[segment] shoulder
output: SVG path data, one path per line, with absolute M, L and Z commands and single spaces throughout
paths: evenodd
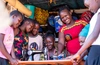
M 9 27 L 6 27 L 0 30 L 0 33 L 5 34 L 11 31 L 13 31 L 12 27 L 8 26 Z
M 63 32 L 66 28 L 68 26 L 64 25 L 60 28 L 59 32 Z
M 42 39 L 42 36 L 40 35 L 38 35 L 37 38 Z
M 80 25 L 80 24 L 84 25 L 84 26 L 88 24 L 85 20 L 82 20 L 80 19 L 75 21 L 75 25 Z

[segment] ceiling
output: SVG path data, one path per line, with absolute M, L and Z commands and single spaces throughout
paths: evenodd
M 83 1 L 84 0 L 54 0 L 54 2 L 50 3 L 50 0 L 19 0 L 21 3 L 25 5 L 26 4 L 35 5 L 33 6 L 39 7 L 43 9 L 48 10 L 55 9 L 55 8 L 60 6 L 67 5 L 72 9 L 81 9 L 85 8 Z

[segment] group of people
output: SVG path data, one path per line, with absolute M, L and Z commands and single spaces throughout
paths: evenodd
M 71 60 L 75 65 L 79 64 L 80 65 L 80 61 L 85 54 L 87 50 L 90 50 L 86 53 L 88 53 L 88 57 L 86 59 L 85 65 L 100 65 L 100 51 L 99 53 L 100 46 L 99 42 L 100 34 L 99 36 L 100 28 L 99 30 L 100 21 L 99 23 L 100 17 L 100 9 L 99 11 L 100 5 L 100 0 L 84 0 L 85 5 L 90 9 L 90 11 L 94 13 L 93 17 L 92 18 L 92 13 L 88 12 L 87 14 L 87 12 L 81 16 L 81 19 L 77 20 L 73 20 L 72 16 L 72 12 L 71 11 L 68 7 L 69 6 L 64 6 L 59 8 L 59 14 L 60 18 L 63 23 L 63 26 L 60 28 L 59 33 L 58 44 L 56 49 L 55 44 L 55 35 L 50 31 L 49 31 L 45 34 L 44 39 L 45 45 L 48 51 L 47 54 L 47 60 L 51 60 L 53 59 L 52 55 L 59 56 L 63 51 L 65 46 L 67 51 L 67 57 L 64 59 L 71 59 Z M 24 17 L 19 11 L 15 10 L 10 13 L 10 17 L 12 22 L 12 24 L 5 28 L 1 30 L 0 31 L 0 65 L 8 65 L 8 61 L 13 65 L 18 65 L 18 61 L 28 60 L 32 58 L 32 57 L 27 55 L 27 52 L 25 56 L 23 55 L 24 53 L 24 51 L 33 50 L 33 51 L 38 50 L 43 50 L 43 40 L 42 36 L 39 35 L 39 30 L 40 26 L 38 22 L 35 20 L 28 18 Z M 40 58 L 40 54 L 36 54 L 34 57 L 34 60 L 39 60 Z

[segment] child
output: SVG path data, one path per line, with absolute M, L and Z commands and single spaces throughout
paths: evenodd
M 16 11 L 12 11 L 10 14 L 10 16 L 12 20 L 11 26 L 9 26 L 4 29 L 0 31 L 0 65 L 8 65 L 8 59 L 12 65 L 17 65 L 18 64 L 18 60 L 17 62 L 14 52 L 14 48 L 13 46 L 14 36 L 13 29 L 19 26 L 21 21 L 22 21 L 22 14 L 20 12 Z M 5 13 L 5 12 L 4 11 L 4 13 Z M 10 54 L 11 54 L 11 55 L 10 56 Z
M 72 61 L 74 62 L 78 62 L 79 58 L 80 60 L 80 55 L 87 49 L 90 47 L 90 48 L 87 60 L 86 59 L 86 64 L 84 65 L 99 65 L 100 63 L 100 59 L 99 61 L 100 57 L 100 49 L 99 51 L 100 47 L 100 42 L 99 44 L 100 40 L 99 42 L 100 36 L 100 0 L 86 0 L 83 2 L 87 3 L 88 6 L 91 12 L 95 13 L 90 22 L 90 27 L 88 35 L 86 41 L 85 40 L 84 44 L 77 53 L 73 56 Z
M 49 31 L 45 34 L 45 43 L 48 51 L 47 54 L 47 60 L 53 60 L 53 56 L 56 56 L 57 54 L 57 52 L 55 48 L 55 37 L 53 33 Z
M 29 33 L 32 29 L 34 25 L 34 21 L 32 19 L 28 18 L 27 18 L 23 20 L 23 24 L 18 28 L 15 34 L 16 34 L 14 40 L 14 46 L 15 54 L 18 60 L 19 59 L 20 60 L 27 60 L 28 57 L 26 57 L 26 59 L 25 58 L 25 56 L 23 57 L 22 53 L 23 52 L 21 51 L 26 49 L 27 51 L 28 46 L 27 48 L 28 44 L 28 34 L 26 33 Z
M 41 36 L 39 34 L 40 24 L 35 20 L 34 19 L 35 24 L 33 29 L 32 30 L 32 31 L 29 35 L 29 41 L 28 46 L 28 50 L 31 50 L 36 51 L 37 50 L 42 51 L 43 49 L 43 40 Z M 35 54 L 34 57 L 34 61 L 39 61 L 40 59 L 40 54 Z M 29 61 L 30 60 L 32 60 L 30 55 Z

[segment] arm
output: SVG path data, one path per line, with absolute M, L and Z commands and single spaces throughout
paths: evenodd
M 61 53 L 62 53 L 63 49 L 64 49 L 65 43 L 64 33 L 63 32 L 59 32 L 59 36 L 58 43 L 58 49 L 57 47 L 58 51 L 57 49 L 58 55 Z
M 0 50 L 3 55 L 9 60 L 13 59 L 12 58 L 6 49 L 3 42 L 5 34 L 4 36 L 4 34 L 0 34 Z
M 3 42 L 4 38 L 5 35 L 0 33 L 0 50 L 3 55 L 9 60 L 12 65 L 18 65 L 18 61 L 17 63 L 16 59 L 13 59 L 8 52 L 5 47 Z M 1 49 L 2 49 L 2 50 L 1 51 Z
M 78 62 L 82 53 L 88 48 L 91 46 L 91 45 L 97 38 L 100 33 L 100 14 L 99 12 L 98 16 L 95 26 L 92 32 L 84 43 L 84 44 L 76 54 L 71 58 L 72 62 Z
M 95 27 L 94 27 L 93 31 L 89 36 L 84 44 L 81 48 L 81 49 L 77 52 L 80 56 L 82 53 L 83 52 L 88 48 L 90 47 L 92 43 L 96 40 L 99 35 L 100 31 L 100 14 L 99 12 L 98 16 Z
M 89 30 L 90 24 L 87 24 L 82 30 L 79 35 L 80 36 L 82 36 L 87 37 Z
M 16 57 L 14 51 L 14 44 L 12 47 L 11 53 L 12 57 L 16 59 Z
M 40 49 L 41 50 L 43 50 L 43 40 L 41 36 L 41 38 Z
M 79 35 L 79 36 L 80 45 L 84 45 L 82 44 L 84 43 L 89 31 L 90 24 L 87 24 L 82 30 Z

